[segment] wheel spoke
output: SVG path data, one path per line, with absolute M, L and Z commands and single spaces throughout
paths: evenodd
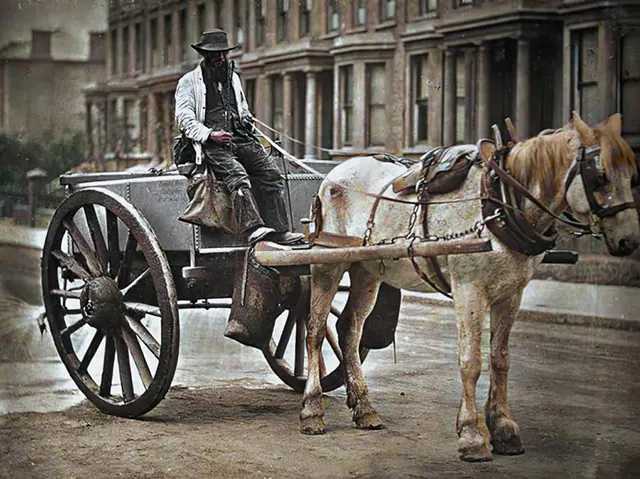
M 58 260 L 59 265 L 72 271 L 75 275 L 84 280 L 87 280 L 91 278 L 91 275 L 76 259 L 60 250 L 56 250 L 51 253 L 53 257 Z
M 69 336 L 86 324 L 87 324 L 84 318 L 82 318 L 71 325 L 65 328 L 60 331 L 60 335 L 64 337 Z
M 138 276 L 129 284 L 126 287 L 122 288 L 121 292 L 123 297 L 133 288 L 138 284 L 148 275 L 150 271 L 148 267 L 145 271 L 144 271 Z
M 128 315 L 125 315 L 126 321 L 128 325 L 135 333 L 145 345 L 153 354 L 158 360 L 160 356 L 160 345 L 155 339 L 144 325 L 139 321 L 133 318 Z
M 122 331 L 123 333 L 123 337 L 130 352 L 145 388 L 149 387 L 153 378 L 141 348 L 135 336 L 128 328 L 124 327 Z
M 56 288 L 49 291 L 50 295 L 55 296 L 60 296 L 65 298 L 80 299 L 81 293 L 80 291 L 69 290 L 59 289 Z
M 87 371 L 88 367 L 95 355 L 104 337 L 104 332 L 100 330 L 96 330 L 93 338 L 78 368 L 78 372 L 82 373 Z
M 131 271 L 133 261 L 133 257 L 135 252 L 137 248 L 137 242 L 131 231 L 129 232 L 125 249 L 124 256 L 120 265 L 120 268 L 117 274 L 117 282 L 120 289 L 122 289 L 128 282 Z
M 305 348 L 305 319 L 301 314 L 296 317 L 296 329 L 295 352 L 294 374 L 297 378 L 303 376 L 304 372 Z
M 290 339 L 293 328 L 296 323 L 296 316 L 293 314 L 288 314 L 286 322 L 283 328 L 282 334 L 278 343 L 274 356 L 277 360 L 283 358 L 285 352 Z
M 119 372 L 124 402 L 129 402 L 135 399 L 129 357 L 127 346 L 124 340 L 121 336 L 116 335 L 114 337 L 116 344 Z
M 84 236 L 73 221 L 65 220 L 62 223 L 71 236 L 74 243 L 85 260 L 90 273 L 94 276 L 99 276 L 103 273 L 102 268 L 94 252 Z
M 107 232 L 109 259 L 109 274 L 111 278 L 115 278 L 120 267 L 119 233 L 118 230 L 118 219 L 116 215 L 110 211 L 107 210 L 106 214 Z
M 129 302 L 124 303 L 125 310 L 128 312 L 159 317 L 161 317 L 160 308 L 143 303 Z
M 115 340 L 113 336 L 107 334 L 106 338 L 103 364 L 103 368 L 99 393 L 100 396 L 105 397 L 110 396 L 113 374 L 115 354 Z
M 327 326 L 326 333 L 326 337 L 334 353 L 342 363 L 343 358 L 341 350 L 337 339 L 334 332 L 329 328 Z
M 324 378 L 327 374 L 326 365 L 323 353 L 321 349 L 320 353 L 319 362 L 320 378 Z
M 103 272 L 107 272 L 108 268 L 108 254 L 105 242 L 95 209 L 93 204 L 83 205 L 83 207 L 88 226 L 100 263 Z

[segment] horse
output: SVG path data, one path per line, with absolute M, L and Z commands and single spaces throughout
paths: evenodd
M 428 206 L 427 229 L 429 236 L 449 238 L 461 231 L 490 240 L 493 251 L 476 254 L 460 254 L 436 258 L 442 273 L 449 280 L 456 314 L 459 370 L 462 384 L 461 401 L 456 420 L 457 444 L 460 459 L 471 462 L 492 460 L 492 453 L 515 456 L 524 452 L 518 426 L 511 415 L 507 398 L 507 380 L 509 368 L 509 336 L 525 288 L 544 255 L 539 251 L 527 254 L 514 250 L 486 227 L 489 221 L 483 218 L 483 176 L 499 150 L 489 141 L 478 148 L 479 166 L 472 167 L 459 189 L 439 196 Z M 640 243 L 640 226 L 633 201 L 632 183 L 637 180 L 637 168 L 633 151 L 621 136 L 621 115 L 615 114 L 592 129 L 574 111 L 571 120 L 559 129 L 516 143 L 504 154 L 503 171 L 524 187 L 521 201 L 522 215 L 532 226 L 533 234 L 543 236 L 565 211 L 593 232 L 601 233 L 611 255 L 630 255 Z M 350 277 L 350 294 L 337 325 L 346 386 L 346 404 L 352 411 L 356 428 L 381 430 L 384 426 L 369 398 L 368 387 L 362 373 L 358 347 L 365 321 L 376 301 L 379 286 L 383 282 L 400 289 L 415 291 L 433 291 L 416 269 L 434 272 L 425 258 L 404 259 L 311 265 L 311 303 L 306 339 L 308 374 L 300 416 L 300 431 L 311 435 L 324 433 L 324 416 L 320 378 L 321 345 L 326 333 L 326 321 L 341 278 L 347 271 Z M 409 220 L 415 210 L 416 192 L 401 200 L 390 188 L 390 181 L 405 171 L 405 166 L 364 156 L 350 159 L 334 168 L 322 182 L 317 195 L 316 221 L 324 231 L 338 236 L 364 238 L 371 244 L 383 242 L 407 230 L 406 238 L 425 236 L 423 223 Z M 483 321 L 488 311 L 490 315 L 490 387 L 483 416 L 476 412 L 476 385 L 481 372 L 481 340 Z M 599 147 L 591 162 L 582 161 L 586 152 Z M 374 220 L 370 217 L 374 202 L 377 209 Z

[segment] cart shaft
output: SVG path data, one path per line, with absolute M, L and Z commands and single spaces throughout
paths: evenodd
M 411 241 L 405 240 L 390 244 L 367 246 L 331 248 L 317 247 L 303 250 L 287 248 L 267 242 L 258 243 L 255 252 L 255 259 L 264 266 L 288 266 L 310 264 L 320 264 L 353 263 L 363 261 L 371 261 L 405 258 L 411 256 L 423 257 L 444 255 L 478 253 L 492 251 L 491 241 L 478 238 L 444 241 L 415 241 L 411 247 Z

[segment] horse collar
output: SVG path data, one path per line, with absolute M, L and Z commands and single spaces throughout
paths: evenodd
M 504 166 L 506 157 L 511 149 L 510 145 L 497 150 L 487 163 L 483 176 L 482 185 L 482 209 L 483 219 L 489 229 L 496 237 L 510 248 L 525 255 L 532 256 L 541 254 L 555 245 L 556 235 L 549 232 L 541 233 L 537 231 L 524 215 L 521 206 L 523 196 L 530 200 L 539 208 L 556 216 L 529 193 L 526 188 L 505 171 Z

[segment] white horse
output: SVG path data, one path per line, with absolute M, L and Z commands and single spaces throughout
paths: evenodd
M 479 235 L 492 241 L 493 252 L 438 257 L 438 263 L 450 283 L 456 310 L 459 354 L 458 359 L 462 384 L 461 401 L 456 423 L 460 459 L 471 461 L 491 460 L 491 453 L 487 430 L 495 453 L 511 455 L 524 453 L 518 426 L 511 416 L 507 400 L 507 378 L 509 366 L 509 334 L 520 304 L 523 291 L 544 255 L 530 256 L 511 250 L 485 227 Z M 564 128 L 515 144 L 506 157 L 504 168 L 539 201 L 556 215 L 566 211 L 604 236 L 609 252 L 615 255 L 629 255 L 640 243 L 640 228 L 636 211 L 633 207 L 632 181 L 637 173 L 633 152 L 621 136 L 621 117 L 617 113 L 592 129 L 574 112 L 572 120 Z M 361 429 L 381 429 L 383 425 L 368 396 L 368 388 L 362 373 L 358 347 L 364 322 L 375 303 L 379 286 L 383 281 L 397 288 L 415 291 L 432 291 L 419 276 L 409 259 L 370 262 L 312 265 L 311 310 L 307 332 L 308 376 L 300 417 L 302 433 L 324 434 L 324 413 L 321 399 L 320 366 L 321 345 L 326 333 L 326 323 L 332 300 L 344 273 L 349 271 L 351 288 L 347 303 L 338 323 L 339 343 L 343 357 L 346 376 L 347 406 L 352 409 L 354 423 Z M 405 172 L 404 166 L 360 156 L 339 165 L 325 178 L 318 192 L 322 230 L 336 235 L 363 237 L 375 198 L 384 189 L 384 197 L 398 198 L 388 186 L 391 179 Z M 455 191 L 435 198 L 440 204 L 429 205 L 428 232 L 440 235 L 467 230 L 482 220 L 480 195 L 483 167 L 472 167 L 462 186 Z M 406 231 L 413 205 L 384 200 L 379 201 L 370 243 L 403 235 Z M 490 388 L 483 419 L 476 413 L 476 386 L 481 370 L 481 339 L 483 319 L 490 310 Z M 598 183 L 588 187 L 581 181 L 582 171 L 573 167 L 584 147 L 600 146 L 599 161 L 595 162 L 600 179 Z M 525 199 L 524 215 L 539 233 L 545 232 L 557 219 Z M 594 204 L 588 197 L 589 190 L 597 206 L 609 210 L 600 217 L 593 212 Z M 415 258 L 421 270 L 430 271 L 425 258 Z M 420 236 L 423 230 L 418 220 L 413 232 Z M 486 151 L 481 156 L 485 164 L 489 158 Z M 415 194 L 404 199 L 417 199 Z

